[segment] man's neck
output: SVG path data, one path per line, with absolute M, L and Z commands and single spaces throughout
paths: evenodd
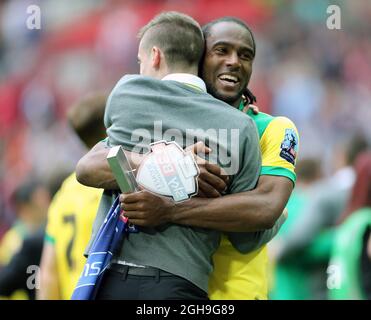
M 198 76 L 198 67 L 194 66 L 196 67 L 189 67 L 185 68 L 183 67 L 175 68 L 177 67 L 172 68 L 168 68 L 166 72 L 168 74 L 178 74 L 176 73 L 185 74 L 190 74 L 196 76 Z
M 239 109 L 240 105 L 242 101 L 242 97 L 241 97 L 234 102 L 230 103 L 230 105 L 238 109 Z
M 202 90 L 202 91 L 206 92 L 206 86 L 203 80 L 196 75 L 188 73 L 172 73 L 167 75 L 161 80 L 169 80 L 176 81 L 195 87 Z

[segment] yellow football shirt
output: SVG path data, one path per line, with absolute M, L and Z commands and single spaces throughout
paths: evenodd
M 209 280 L 209 295 L 210 299 L 215 300 L 220 299 L 224 300 L 231 299 L 242 300 L 267 299 L 268 293 L 268 257 L 266 245 L 253 252 L 246 254 L 242 254 L 237 251 L 228 240 L 226 236 L 223 236 L 220 246 L 213 257 L 214 266 L 214 270 Z M 294 124 L 288 118 L 282 117 L 274 117 L 264 113 L 260 113 L 255 116 L 250 109 L 247 113 L 253 118 L 257 126 L 260 138 L 260 144 L 262 155 L 262 164 L 261 175 L 266 175 L 285 176 L 295 183 L 296 179 L 295 170 L 295 161 L 297 156 L 298 146 L 298 132 Z
M 0 266 L 4 266 L 8 264 L 12 258 L 20 249 L 22 245 L 23 240 L 30 234 L 27 228 L 22 221 L 16 221 L 12 227 L 7 231 L 3 237 L 0 242 Z M 28 300 L 29 298 L 27 291 L 22 289 L 18 289 L 12 294 L 8 297 L 4 297 L 0 296 L 0 300 Z
M 0 242 L 0 265 L 7 265 L 10 261 L 14 254 L 21 248 L 24 238 L 29 235 L 29 231 L 27 231 L 27 227 L 20 221 L 16 221 L 12 227 L 6 232 Z
M 102 193 L 101 189 L 90 188 L 82 185 L 77 182 L 75 174 L 71 174 L 64 182 L 61 188 L 55 196 L 49 209 L 46 233 L 46 241 L 55 245 L 58 272 L 58 276 L 61 298 L 65 300 L 70 299 L 73 291 L 82 272 L 86 260 L 83 255 L 86 246 L 90 238 L 93 223 Z

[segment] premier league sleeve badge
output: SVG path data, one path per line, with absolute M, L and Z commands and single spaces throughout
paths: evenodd
M 280 157 L 286 160 L 290 163 L 294 165 L 295 165 L 295 161 L 297 153 L 298 147 L 298 137 L 296 133 L 293 129 L 290 128 L 285 130 L 284 140 L 282 142 L 280 147 L 281 147 Z
M 146 155 L 138 169 L 136 179 L 139 185 L 151 192 L 164 196 L 171 197 L 177 202 L 187 200 L 198 193 L 198 184 L 197 180 L 199 173 L 199 169 L 195 160 L 191 152 L 186 152 L 175 142 L 160 141 L 150 144 L 151 151 Z

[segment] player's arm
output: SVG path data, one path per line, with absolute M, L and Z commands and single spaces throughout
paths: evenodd
M 277 220 L 281 215 L 290 196 L 293 186 L 292 181 L 285 177 L 264 175 L 260 177 L 257 187 L 253 190 L 211 199 L 197 198 L 193 198 L 184 202 L 176 203 L 167 198 L 158 196 L 146 191 L 135 193 L 121 195 L 120 199 L 127 216 L 133 224 L 144 226 L 154 226 L 169 222 L 179 224 L 207 228 L 229 232 L 251 232 L 273 228 Z
M 113 190 L 118 189 L 118 186 L 107 161 L 107 157 L 109 150 L 105 142 L 98 142 L 78 163 L 76 169 L 76 175 L 77 179 L 80 183 L 90 187 L 101 188 L 109 190 Z M 222 172 L 219 166 L 210 163 L 198 157 L 196 157 L 200 172 L 198 180 L 200 190 L 199 195 L 205 197 L 220 197 L 223 190 L 226 188 L 228 180 L 228 176 L 222 174 Z M 140 165 L 143 155 L 133 152 L 125 151 L 125 153 L 130 162 L 132 168 L 135 169 Z M 196 155 L 198 152 L 206 153 L 208 148 L 201 142 L 195 144 L 188 147 L 187 149 Z
M 285 177 L 267 175 L 260 177 L 257 187 L 253 190 L 225 196 L 219 199 L 193 199 L 189 202 L 182 203 L 175 206 L 176 210 L 170 215 L 172 222 L 181 224 L 190 225 L 214 229 L 223 231 L 240 232 L 250 232 L 269 229 L 273 228 L 277 220 L 281 215 L 286 205 L 292 191 L 293 186 L 292 181 Z M 199 208 L 197 202 L 203 200 L 204 204 Z
M 135 201 L 141 196 L 133 194 L 121 196 L 123 207 L 128 210 L 127 215 L 137 225 L 153 225 L 159 222 L 170 222 L 233 232 L 249 232 L 272 229 L 283 211 L 291 194 L 295 179 L 294 166 L 295 158 L 282 157 L 282 151 L 281 146 L 286 134 L 287 130 L 294 130 L 298 136 L 297 131 L 293 123 L 287 118 L 279 117 L 269 123 L 262 140 L 263 166 L 261 175 L 256 188 L 252 190 L 225 196 L 215 199 L 200 199 L 194 198 L 188 201 L 176 204 L 167 199 L 144 193 L 141 197 L 141 204 Z M 154 203 L 154 210 L 150 210 Z
M 115 190 L 119 188 L 107 161 L 107 156 L 110 149 L 103 140 L 94 146 L 87 154 L 80 159 L 76 167 L 76 177 L 79 182 L 84 185 L 91 187 L 100 188 L 108 190 Z M 126 156 L 129 160 L 132 167 L 134 169 L 138 167 L 142 159 L 142 155 L 136 153 L 125 151 Z
M 44 244 L 40 266 L 40 283 L 41 285 L 39 290 L 37 290 L 37 300 L 61 300 L 60 292 L 58 276 L 58 271 L 56 261 L 56 255 L 55 248 L 54 244 L 45 241 Z

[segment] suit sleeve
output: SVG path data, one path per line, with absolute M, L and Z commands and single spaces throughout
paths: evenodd
M 261 154 L 259 144 L 259 138 L 255 123 L 251 119 L 247 119 L 250 121 L 246 127 L 242 132 L 240 136 L 241 143 L 240 146 L 239 167 L 240 168 L 236 175 L 233 178 L 231 183 L 229 187 L 228 193 L 235 193 L 252 190 L 256 187 L 260 175 L 261 165 Z

